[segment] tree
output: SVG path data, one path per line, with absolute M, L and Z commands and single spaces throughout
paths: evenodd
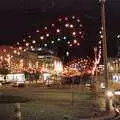
M 9 75 L 10 71 L 6 68 L 0 68 L 0 74 L 3 75 L 4 75 L 4 81 L 6 84 L 6 77 L 8 73 Z
M 29 81 L 28 80 L 30 75 L 29 76 L 29 72 L 25 71 L 24 70 L 25 80 Z
M 39 79 L 40 72 L 39 74 L 38 70 L 35 74 L 35 78 L 36 82 L 36 84 Z

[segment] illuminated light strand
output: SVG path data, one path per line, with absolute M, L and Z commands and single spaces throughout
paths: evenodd
M 59 20 L 61 19 L 58 20 L 61 24 L 63 21 L 64 25 L 63 23 L 62 28 L 65 28 L 65 30 L 71 31 L 69 32 L 73 34 L 70 34 L 72 40 L 70 40 L 68 41 L 66 36 L 66 39 L 64 39 L 64 37 L 57 36 L 59 37 L 55 40 L 59 42 L 62 41 L 60 40 L 66 40 L 66 44 L 68 44 L 68 46 L 74 48 L 72 47 L 79 46 L 80 46 L 80 41 L 76 41 L 79 39 L 75 39 L 79 36 L 77 34 L 81 35 L 79 37 L 81 41 L 81 38 L 84 38 L 84 34 L 82 30 L 81 32 L 81 28 L 79 32 L 77 31 L 76 33 L 75 29 L 76 25 L 70 21 L 69 23 L 69 19 L 70 20 L 68 17 L 64 17 L 66 18 L 64 19 Z M 47 47 L 48 45 L 46 41 L 47 40 L 45 39 L 49 40 L 51 36 L 55 35 L 54 34 L 58 35 L 59 33 L 59 35 L 63 34 L 62 31 L 64 30 L 60 28 L 62 27 L 54 23 L 50 25 L 52 26 L 51 27 L 54 29 L 48 29 L 48 27 L 46 26 L 43 28 L 46 29 L 46 32 L 42 31 L 41 32 L 41 28 L 38 32 L 39 35 L 40 33 L 39 37 L 40 35 L 40 40 L 43 40 L 44 38 L 45 41 L 42 42 L 44 42 L 44 46 Z M 34 46 L 38 45 L 39 40 L 38 43 L 36 39 L 35 42 L 32 42 L 32 39 L 31 41 L 29 40 L 25 40 L 27 41 L 22 41 L 22 42 L 26 42 L 26 44 L 22 46 L 26 47 L 25 48 L 30 46 L 31 49 L 35 48 L 33 46 L 33 44 L 37 44 Z M 99 59 L 95 60 L 95 65 L 94 65 L 95 67 L 93 67 L 93 71 L 95 71 L 96 67 L 97 64 L 99 64 L 101 56 L 101 51 L 99 50 L 98 54 L 98 58 Z M 80 20 L 78 20 L 78 17 L 76 20 L 76 16 L 75 18 L 71 18 L 74 19 L 75 19 L 79 24 Z M 53 33 L 55 34 L 52 33 L 53 31 L 57 26 L 56 32 Z M 55 41 L 51 39 L 51 43 L 52 45 Z M 80 22 L 79 26 L 82 28 L 83 26 Z M 21 43 L 21 41 L 18 45 L 21 45 L 25 43 Z M 27 37 L 30 38 L 31 38 L 31 34 L 30 36 Z M 32 37 L 33 39 L 33 36 Z
M 59 42 L 62 40 L 66 40 L 66 44 L 67 46 L 67 43 L 69 47 L 76 47 L 78 46 L 79 48 L 80 44 L 80 40 L 84 38 L 84 37 L 83 33 L 85 32 L 81 32 L 84 30 L 80 28 L 78 35 L 79 33 L 79 37 L 76 32 L 77 31 L 73 31 L 79 29 L 77 28 L 76 27 L 78 23 L 80 27 L 84 27 L 83 26 L 80 22 L 80 19 L 78 17 L 74 16 L 73 15 L 70 19 L 70 17 L 60 18 L 59 17 L 58 22 L 60 22 L 60 24 L 56 22 L 57 23 L 53 23 L 52 22 L 51 27 L 50 26 L 48 30 L 48 26 L 44 26 L 42 30 L 42 28 L 37 29 L 36 32 L 38 34 L 40 34 L 40 40 L 45 40 L 42 42 L 46 42 L 47 43 L 43 43 L 46 44 L 48 43 L 45 41 L 47 41 L 52 37 L 50 36 L 54 36 L 55 34 L 57 35 L 58 33 L 58 36 L 64 34 L 64 31 L 69 30 L 67 31 L 71 31 L 73 33 L 70 35 L 70 33 L 67 35 L 72 36 L 71 37 L 70 44 L 68 44 L 67 42 L 68 41 L 66 36 L 61 39 L 58 37 L 59 38 L 55 40 Z M 26 43 L 22 43 L 21 41 L 21 46 L 22 44 L 25 48 L 33 45 L 34 44 L 36 46 L 41 45 L 39 44 L 43 45 L 40 42 L 42 41 L 34 40 L 34 41 L 30 40 L 32 38 L 34 39 L 34 36 L 33 35 L 29 35 L 28 37 L 29 39 L 26 39 L 24 42 Z M 57 26 L 56 33 L 54 32 L 53 34 L 54 28 L 56 28 Z M 51 38 L 51 44 L 53 44 L 53 40 Z M 46 31 L 43 30 L 45 29 Z M 64 30 L 65 28 L 66 30 Z M 32 47 L 31 49 L 33 49 Z
M 76 59 L 70 62 L 71 63 L 66 63 L 68 64 L 64 66 L 64 74 L 70 75 L 71 77 L 72 73 L 74 77 L 76 75 L 80 74 L 78 75 L 85 73 L 91 74 L 92 68 L 93 63 L 94 65 L 93 60 L 91 60 L 88 56 L 86 59 L 80 58 L 82 59 L 77 59 L 76 61 Z
M 102 41 L 101 40 L 97 43 L 99 43 L 99 45 L 98 49 L 99 47 L 98 58 L 95 58 L 95 62 L 93 67 L 92 74 L 94 74 L 96 69 L 97 69 L 97 65 L 100 63 L 101 55 L 102 52 L 101 51 L 102 46 L 101 48 Z M 103 30 L 102 26 L 100 32 L 99 30 L 100 38 L 101 39 L 103 39 L 102 30 Z

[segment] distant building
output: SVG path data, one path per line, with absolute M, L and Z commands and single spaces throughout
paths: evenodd
M 22 50 L 22 48 L 14 48 L 10 46 L 0 46 L 0 67 L 4 67 L 3 64 L 3 63 L 6 64 L 6 68 L 9 69 L 11 74 L 13 73 L 14 74 L 28 73 L 29 74 L 29 78 L 26 80 L 32 80 L 36 79 L 35 76 L 36 72 L 38 74 L 39 72 L 39 80 L 42 82 L 48 81 L 49 79 L 49 82 L 59 80 L 62 75 L 63 71 L 63 65 L 61 60 L 60 59 L 60 58 L 54 56 L 53 52 L 47 49 L 40 48 L 36 48 L 31 50 Z
M 108 58 L 108 62 L 107 66 L 108 70 L 108 78 L 110 87 L 114 89 L 120 88 L 120 58 Z M 101 79 L 102 84 L 104 81 L 104 75 L 103 77 L 104 73 L 104 65 L 99 65 L 99 66 L 98 68 L 100 73 Z

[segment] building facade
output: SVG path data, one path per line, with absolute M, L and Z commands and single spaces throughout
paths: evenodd
M 109 87 L 112 89 L 119 89 L 120 87 L 120 58 L 108 58 L 107 68 L 108 72 L 108 79 Z M 103 87 L 105 85 L 103 85 L 105 81 L 104 78 L 104 65 L 99 65 L 100 80 L 100 81 L 102 84 Z
M 25 80 L 30 81 L 36 80 L 40 82 L 44 82 L 45 84 L 52 83 L 56 81 L 59 81 L 63 73 L 63 69 L 62 60 L 61 62 L 60 58 L 56 57 L 53 55 L 45 55 L 44 56 L 43 51 L 41 56 L 39 49 L 38 49 L 34 51 L 26 50 L 26 51 L 21 48 L 15 48 L 8 46 L 1 46 L 0 49 L 0 68 L 2 69 L 6 68 L 7 69 L 10 71 L 9 74 L 12 74 L 15 76 L 15 74 L 19 75 L 24 74 L 25 78 Z M 41 52 L 43 50 L 41 48 L 40 50 Z M 18 77 L 13 77 L 17 79 Z M 12 75 L 8 75 L 10 76 Z M 11 78 L 12 80 L 12 77 Z

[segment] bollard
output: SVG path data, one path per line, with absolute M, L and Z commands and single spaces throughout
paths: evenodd
M 15 111 L 15 120 L 21 120 L 21 114 L 20 107 L 20 103 L 16 103 L 16 104 L 15 108 L 16 106 Z
M 67 115 L 64 115 L 63 118 L 63 120 L 71 120 L 71 116 Z

